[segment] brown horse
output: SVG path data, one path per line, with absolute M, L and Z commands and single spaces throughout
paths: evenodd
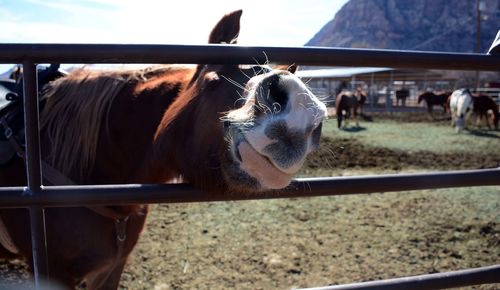
M 433 108 L 435 106 L 441 106 L 443 109 L 443 114 L 445 114 L 449 111 L 448 98 L 450 97 L 451 93 L 452 92 L 446 92 L 438 94 L 436 94 L 433 92 L 424 92 L 418 96 L 418 104 L 425 100 L 427 108 L 429 114 L 432 114 Z
M 476 114 L 477 118 L 477 124 L 479 125 L 482 119 L 484 118 L 487 126 L 490 130 L 491 128 L 489 120 L 488 111 L 492 111 L 492 122 L 495 130 L 498 130 L 498 125 L 500 117 L 499 109 L 497 104 L 492 98 L 487 95 L 480 95 L 476 96 L 472 95 L 473 109 L 474 114 Z
M 354 92 L 349 91 L 345 90 L 341 91 L 336 97 L 336 113 L 338 128 L 342 128 L 342 121 L 344 121 L 344 128 L 347 126 L 348 120 L 352 117 L 356 123 L 356 126 L 359 127 L 358 116 L 358 111 L 366 101 L 366 94 L 361 90 L 359 89 Z
M 52 82 L 45 96 L 47 101 L 41 116 L 42 159 L 76 184 L 161 183 L 182 179 L 211 194 L 227 194 L 234 192 L 254 193 L 287 187 L 307 155 L 318 146 L 322 122 L 326 115 L 326 106 L 316 98 L 294 74 L 295 66 L 284 70 L 261 66 L 226 65 L 222 64 L 191 67 L 166 66 L 134 71 L 97 72 L 81 70 Z M 76 285 L 85 285 L 87 289 L 116 289 L 128 256 L 137 242 L 148 212 L 148 207 L 142 205 L 46 209 L 46 224 L 49 271 L 52 280 L 73 290 Z M 24 209 L 1 209 L 0 242 L 0 257 L 24 257 L 31 261 L 31 247 L 28 212 Z M 240 10 L 223 16 L 209 36 L 209 43 L 235 43 L 239 32 Z M 0 184 L 4 186 L 17 186 L 25 184 L 23 160 L 18 158 L 10 161 L 0 172 Z

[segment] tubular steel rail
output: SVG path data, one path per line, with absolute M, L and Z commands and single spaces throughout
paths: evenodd
M 77 206 L 144 204 L 157 203 L 200 202 L 240 200 L 286 198 L 340 195 L 425 189 L 473 186 L 500 185 L 500 168 L 495 169 L 469 170 L 428 173 L 400 174 L 342 177 L 320 178 L 297 178 L 287 190 L 250 194 L 209 195 L 187 184 L 153 184 L 103 185 L 55 186 L 44 186 L 35 193 L 30 192 L 30 187 L 8 187 L 0 188 L 0 207 L 25 207 L 29 206 L 52 207 Z
M 425 68 L 493 71 L 500 71 L 500 57 L 491 55 L 360 49 L 288 47 L 246 47 L 227 45 L 121 45 L 107 44 L 103 45 L 73 44 L 0 44 L 0 63 L 22 63 L 24 74 L 24 93 L 27 175 L 28 187 L 0 187 L 0 207 L 26 207 L 30 209 L 30 214 L 33 251 L 35 286 L 40 289 L 40 277 L 48 278 L 44 212 L 45 207 L 79 206 L 104 204 L 156 203 L 236 200 L 299 197 L 412 190 L 434 188 L 473 186 L 500 185 L 500 168 L 495 169 L 370 176 L 298 179 L 286 190 L 255 195 L 239 194 L 209 196 L 187 184 L 135 185 L 43 186 L 41 179 L 38 104 L 36 85 L 36 63 L 213 63 L 251 64 L 271 62 L 304 65 L 361 66 L 407 68 Z M 321 289 L 438 289 L 484 283 L 500 283 L 500 264 L 489 267 L 395 279 L 327 287 Z
M 309 47 L 246 47 L 230 45 L 150 45 L 88 44 L 0 44 L 0 63 L 21 63 L 27 59 L 39 63 L 49 62 L 68 63 L 189 63 L 216 64 L 220 63 L 245 64 L 265 63 L 269 61 L 288 64 L 295 63 L 303 65 L 384 67 L 471 70 L 498 71 L 500 67 L 500 57 L 480 54 L 406 51 Z
M 303 290 L 352 290 L 356 289 L 373 290 L 398 290 L 402 289 L 407 290 L 415 290 L 422 289 L 429 290 L 442 289 L 475 285 L 483 283 L 498 283 L 500 278 L 498 276 L 500 269 L 500 265 L 483 267 L 449 272 L 399 278 L 376 281 L 348 284 L 343 285 L 322 287 L 302 289 Z

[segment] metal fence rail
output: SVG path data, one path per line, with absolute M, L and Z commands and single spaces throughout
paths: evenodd
M 490 266 L 450 272 L 423 275 L 375 281 L 323 287 L 301 289 L 304 290 L 381 290 L 398 290 L 402 289 L 407 290 L 416 290 L 423 289 L 428 290 L 443 289 L 467 286 L 485 283 L 500 283 L 500 278 L 499 273 L 500 269 L 500 265 Z
M 21 63 L 26 59 L 39 63 L 49 62 L 68 63 L 192 63 L 215 64 L 221 63 L 244 64 L 263 64 L 269 61 L 276 63 L 329 66 L 349 66 L 440 69 L 473 70 L 498 71 L 500 67 L 500 57 L 491 55 L 464 53 L 427 52 L 386 50 L 309 47 L 246 47 L 230 45 L 133 45 L 107 44 L 0 44 L 0 63 Z
M 28 187 L 10 187 L 0 188 L 0 207 L 25 207 L 33 205 L 45 207 L 55 207 L 72 206 L 144 204 L 159 203 L 200 202 L 261 199 L 290 198 L 354 194 L 442 188 L 472 186 L 489 186 L 500 185 L 500 168 L 493 169 L 451 171 L 443 172 L 362 176 L 321 178 L 300 178 L 295 180 L 288 189 L 272 192 L 265 192 L 258 194 L 251 194 L 209 195 L 198 189 L 188 184 L 159 184 L 97 185 L 69 186 L 45 186 L 32 195 Z
M 305 197 L 310 196 L 377 192 L 467 186 L 500 185 L 500 168 L 495 169 L 430 173 L 307 179 L 297 179 L 289 189 L 279 192 L 271 192 L 256 196 L 232 194 L 228 196 L 209 196 L 187 184 L 164 185 L 62 186 L 42 187 L 41 182 L 40 153 L 38 122 L 38 102 L 36 88 L 36 63 L 223 63 L 244 64 L 265 63 L 269 60 L 276 63 L 294 63 L 306 65 L 365 66 L 403 68 L 423 68 L 498 71 L 500 67 L 500 57 L 475 54 L 420 52 L 408 52 L 381 50 L 323 48 L 247 47 L 216 45 L 185 46 L 181 45 L 96 45 L 74 44 L 0 44 L 0 63 L 22 63 L 24 71 L 24 85 L 28 187 L 0 188 L 0 207 L 29 207 L 31 219 L 35 285 L 38 289 L 41 276 L 47 276 L 44 218 L 44 207 L 59 206 L 82 206 L 86 205 L 204 201 L 256 199 L 286 197 Z M 428 278 L 428 283 L 418 284 L 422 276 L 403 278 L 414 282 L 414 289 L 436 289 L 449 282 L 457 286 L 470 285 L 471 279 L 458 279 L 452 272 Z M 500 265 L 474 272 L 474 284 L 500 282 Z M 393 285 L 373 284 L 369 285 L 334 289 L 395 289 Z M 458 273 L 459 277 L 466 277 L 466 273 Z

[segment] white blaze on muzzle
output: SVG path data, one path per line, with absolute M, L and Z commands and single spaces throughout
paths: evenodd
M 244 141 L 235 145 L 241 157 L 240 168 L 259 181 L 264 188 L 274 189 L 286 187 L 295 173 L 301 168 L 307 155 L 317 147 L 313 132 L 327 116 L 326 106 L 314 96 L 310 90 L 294 75 L 289 73 L 282 73 L 278 75 L 270 73 L 255 77 L 247 84 L 246 109 L 251 104 L 261 111 L 252 118 L 252 126 L 241 131 Z M 286 103 L 278 103 L 274 101 L 273 92 L 268 89 L 271 85 L 264 83 L 272 78 L 275 82 L 278 78 L 280 94 L 286 94 Z M 241 120 L 244 110 L 236 110 L 226 115 L 229 120 Z

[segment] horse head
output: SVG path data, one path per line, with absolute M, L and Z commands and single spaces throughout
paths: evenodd
M 418 104 L 419 104 L 424 100 L 426 100 L 427 102 L 428 97 L 433 93 L 431 92 L 425 92 L 421 94 L 418 97 Z
M 422 95 L 421 93 L 418 97 L 418 102 L 416 103 L 420 104 L 422 101 L 424 97 L 424 92 Z
M 496 112 L 494 109 L 493 114 L 493 122 L 495 130 L 498 130 L 499 127 L 498 127 L 500 116 L 500 112 L 498 110 L 498 106 L 496 106 Z
M 272 189 L 280 189 L 289 185 L 292 177 L 301 167 L 307 155 L 318 147 L 322 122 L 326 115 L 326 108 L 294 73 L 296 67 L 292 66 L 287 69 L 274 69 L 266 65 L 244 65 L 222 64 L 220 65 L 198 65 L 187 88 L 167 111 L 156 135 L 156 139 L 168 143 L 175 142 L 179 144 L 170 157 L 175 161 L 177 169 L 186 180 L 207 190 L 223 190 L 254 192 Z M 236 43 L 239 32 L 239 22 L 242 12 L 236 11 L 224 16 L 211 32 L 208 43 Z

